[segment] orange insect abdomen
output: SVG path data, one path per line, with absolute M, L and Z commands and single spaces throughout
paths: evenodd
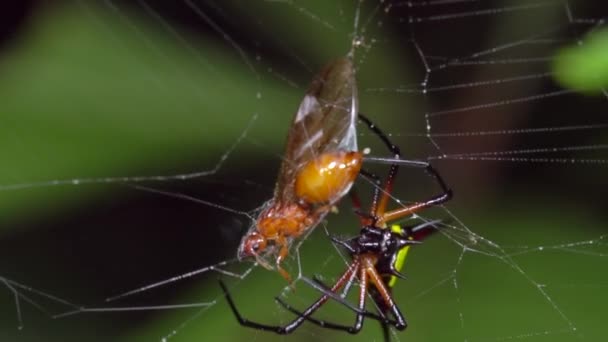
M 359 173 L 362 162 L 362 154 L 358 152 L 353 152 L 339 151 L 337 152 L 325 153 L 310 161 L 300 169 L 296 177 L 295 186 L 295 192 L 298 197 L 309 203 L 318 204 L 331 202 L 335 199 L 341 197 L 350 187 Z

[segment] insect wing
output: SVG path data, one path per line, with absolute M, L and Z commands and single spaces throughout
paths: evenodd
M 357 91 L 353 64 L 350 58 L 345 57 L 332 62 L 325 66 L 321 72 L 316 75 L 299 107 L 296 113 L 288 135 L 285 153 L 275 191 L 275 197 L 286 203 L 294 200 L 294 183 L 297 171 L 309 161 L 324 153 L 336 151 L 357 151 L 356 130 L 355 126 L 358 109 Z

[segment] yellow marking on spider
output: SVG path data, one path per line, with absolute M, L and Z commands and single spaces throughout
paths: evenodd
M 404 268 L 405 261 L 409 251 L 409 245 L 405 245 L 397 254 L 397 257 L 394 266 L 395 269 L 400 272 Z M 391 232 L 403 235 L 404 229 L 399 225 L 391 225 Z M 399 277 L 392 275 L 388 282 L 388 286 L 392 288 L 396 283 Z M 411 241 L 411 236 L 410 239 Z

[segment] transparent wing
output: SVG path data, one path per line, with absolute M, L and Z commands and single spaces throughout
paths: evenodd
M 351 57 L 344 57 L 327 64 L 314 78 L 296 113 L 288 135 L 286 149 L 275 189 L 275 197 L 283 202 L 293 201 L 295 177 L 299 169 L 312 159 L 324 153 L 336 151 L 357 151 L 356 134 L 356 119 L 358 111 L 357 92 L 353 63 Z

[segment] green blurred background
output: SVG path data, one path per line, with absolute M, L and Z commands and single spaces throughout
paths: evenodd
M 3 8 L 0 64 L 0 275 L 85 307 L 125 307 L 217 301 L 207 309 L 82 313 L 55 320 L 51 316 L 74 308 L 20 289 L 49 312 L 45 313 L 20 300 L 24 326 L 21 330 L 11 289 L 0 289 L 0 341 L 151 341 L 170 335 L 175 341 L 318 340 L 379 341 L 382 337 L 377 322 L 368 322 L 360 335 L 352 336 L 305 325 L 292 336 L 277 336 L 240 327 L 228 310 L 217 285 L 219 274 L 212 272 L 113 303 L 104 303 L 105 297 L 234 257 L 240 238 L 251 223 L 247 215 L 226 212 L 210 206 L 151 193 L 103 180 L 107 177 L 171 175 L 203 171 L 204 175 L 190 179 L 136 183 L 159 190 L 180 193 L 248 213 L 270 198 L 288 125 L 316 69 L 350 49 L 355 16 L 360 13 L 358 31 L 366 45 L 357 52 L 361 110 L 387 131 L 408 157 L 432 160 L 457 194 L 447 208 L 432 211 L 424 217 L 446 219 L 454 228 L 416 248 L 406 269 L 409 279 L 397 285 L 394 296 L 410 322 L 408 330 L 395 336 L 408 341 L 491 341 L 513 339 L 532 341 L 604 340 L 608 282 L 606 271 L 606 168 L 600 163 L 520 163 L 437 159 L 439 153 L 425 136 L 425 114 L 571 89 L 574 93 L 509 103 L 459 115 L 430 115 L 431 133 L 506 130 L 538 127 L 591 126 L 561 133 L 435 136 L 443 154 L 517 150 L 556 146 L 594 146 L 566 153 L 567 158 L 608 160 L 603 152 L 606 140 L 607 31 L 600 25 L 569 21 L 563 3 L 511 11 L 504 15 L 472 15 L 460 20 L 412 20 L 453 13 L 512 8 L 513 2 L 490 1 L 481 5 L 407 6 L 398 2 L 323 2 L 102 1 L 27 2 Z M 243 314 L 260 322 L 286 323 L 292 316 L 272 301 L 286 283 L 274 272 L 257 269 L 243 281 L 225 277 Z M 330 283 L 345 267 L 320 228 L 300 248 L 304 276 L 321 275 Z M 419 172 L 403 170 L 395 196 L 407 202 L 428 196 L 432 182 Z M 338 215 L 329 217 L 326 227 L 333 234 L 354 234 L 356 223 L 346 202 Z M 601 18 L 607 7 L 588 1 L 569 8 L 576 18 Z M 296 291 L 286 299 L 303 309 L 316 295 L 299 282 Z M 351 312 L 332 304 L 319 316 L 348 324 L 354 317 Z M 524 81 L 476 87 L 473 82 L 541 74 Z M 374 138 L 361 128 L 361 146 L 372 146 L 373 155 L 385 154 Z M 449 68 L 467 61 L 517 60 L 523 63 L 474 63 L 470 66 Z M 437 90 L 445 84 L 470 84 L 450 90 Z M 548 151 L 527 157 L 565 157 Z M 426 94 L 420 94 L 420 81 L 429 76 Z M 424 64 L 449 66 L 425 73 Z M 76 179 L 78 184 L 56 185 L 52 181 Z M 230 270 L 243 271 L 251 265 L 232 265 Z M 291 259 L 287 266 L 297 275 L 297 263 Z M 480 59 L 471 54 L 486 51 Z

